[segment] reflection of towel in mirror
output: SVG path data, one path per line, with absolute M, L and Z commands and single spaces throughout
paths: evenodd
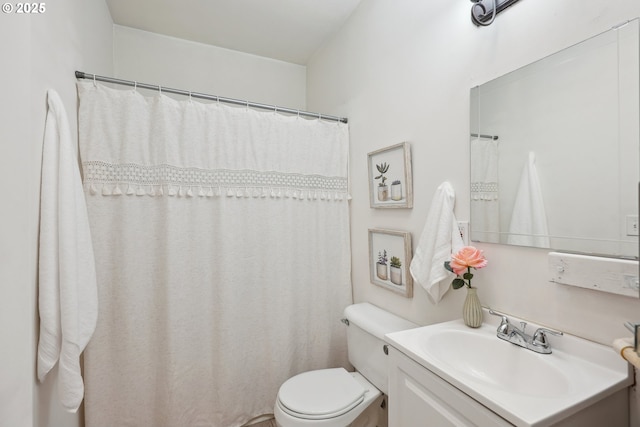
M 95 329 L 97 317 L 97 292 L 95 267 L 87 212 L 77 158 L 77 153 L 74 147 L 65 110 L 60 98 L 55 91 L 49 90 L 43 150 L 40 220 L 39 269 L 39 301 L 40 331 L 37 361 L 38 378 L 42 382 L 50 370 L 58 363 L 58 380 L 60 401 L 67 410 L 75 413 L 83 400 L 84 389 L 79 358 Z
M 459 250 L 463 245 L 453 210 L 455 203 L 455 192 L 449 182 L 443 182 L 438 188 L 433 198 L 427 219 L 410 266 L 410 270 L 413 277 L 427 292 L 435 303 L 439 302 L 445 293 L 449 290 L 451 282 L 455 275 L 444 268 L 444 262 L 450 260 L 452 252 Z
M 530 246 L 544 248 L 550 247 L 548 228 L 542 192 L 535 163 L 536 160 L 534 152 L 530 152 L 526 163 L 522 173 L 514 204 L 509 230 L 508 243 L 513 245 Z

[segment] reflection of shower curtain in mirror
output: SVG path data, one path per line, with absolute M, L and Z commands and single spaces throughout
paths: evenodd
M 345 330 L 339 320 L 346 305 L 351 304 L 349 226 L 347 187 L 348 130 L 346 125 L 214 104 L 174 100 L 163 95 L 146 98 L 133 90 L 114 90 L 101 85 L 79 83 L 79 126 L 85 190 L 97 265 L 99 310 L 97 328 L 85 354 L 86 427 L 124 426 L 155 427 L 201 426 L 236 427 L 259 415 L 272 413 L 279 385 L 289 377 L 306 370 L 347 365 Z
M 471 150 L 471 226 L 474 237 L 481 241 L 486 242 L 498 243 L 500 238 L 499 229 L 499 208 L 498 185 L 498 141 L 484 138 L 473 138 L 470 144 Z

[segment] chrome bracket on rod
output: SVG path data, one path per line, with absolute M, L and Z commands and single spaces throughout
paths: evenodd
M 640 322 L 632 323 L 634 322 L 626 322 L 624 326 L 634 334 L 634 349 L 638 355 L 640 355 L 639 338 L 638 333 L 640 329 Z
M 471 21 L 477 26 L 486 26 L 490 25 L 498 14 L 510 6 L 518 2 L 520 0 L 470 0 L 473 4 L 471 10 Z

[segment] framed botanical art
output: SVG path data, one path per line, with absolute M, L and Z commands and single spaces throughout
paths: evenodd
M 410 144 L 406 141 L 392 146 L 368 153 L 368 169 L 370 208 L 413 208 L 412 178 Z
M 408 298 L 413 297 L 413 280 L 409 270 L 409 266 L 412 258 L 412 251 L 411 234 L 407 232 L 378 229 L 369 229 L 369 251 L 370 279 L 372 283 L 402 295 Z

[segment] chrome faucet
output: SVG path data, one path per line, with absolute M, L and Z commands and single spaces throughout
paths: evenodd
M 520 328 L 513 325 L 506 316 L 489 309 L 489 313 L 496 316 L 501 317 L 501 322 L 497 329 L 497 337 L 511 343 L 538 353 L 545 354 L 550 354 L 552 351 L 546 335 L 548 333 L 560 336 L 564 334 L 560 331 L 556 331 L 544 328 L 538 328 L 532 336 L 526 333 L 527 322 L 520 322 Z

